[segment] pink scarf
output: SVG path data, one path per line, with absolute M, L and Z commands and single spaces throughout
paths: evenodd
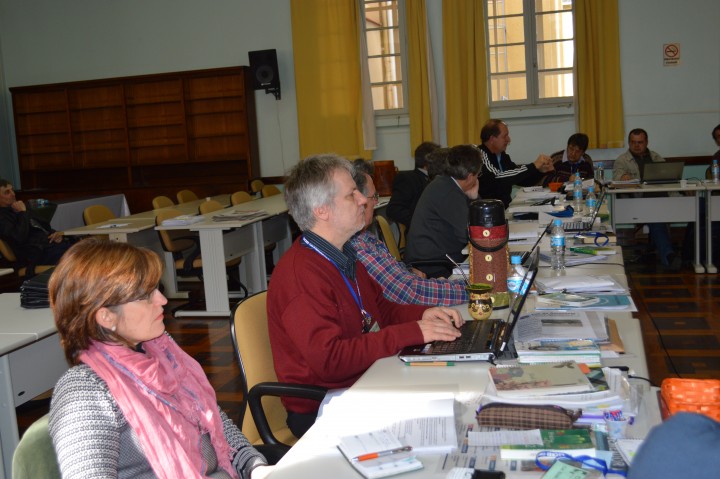
M 200 445 L 201 435 L 208 432 L 217 455 L 219 466 L 233 477 L 238 477 L 231 464 L 232 451 L 225 437 L 222 423 L 219 415 L 215 393 L 200 365 L 188 355 L 167 335 L 163 334 L 154 340 L 143 343 L 144 354 L 124 346 L 93 341 L 88 349 L 80 355 L 80 360 L 92 368 L 107 384 L 111 393 L 128 422 L 137 435 L 146 457 L 158 478 L 175 479 L 180 478 L 204 478 L 206 471 Z

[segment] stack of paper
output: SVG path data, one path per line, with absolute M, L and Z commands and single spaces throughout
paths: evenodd
M 601 364 L 601 352 L 598 344 L 590 340 L 540 340 L 536 341 L 515 342 L 514 345 L 518 358 L 518 362 L 525 364 L 532 364 L 565 361 L 572 361 L 585 364 L 590 367 L 599 367 Z
M 539 341 L 582 340 L 589 340 L 595 342 L 608 341 L 608 331 L 604 316 L 596 312 L 573 311 L 539 311 L 531 314 L 522 316 L 518 321 L 513 335 L 515 342 Z
M 504 398 L 513 397 L 545 396 L 547 395 L 590 392 L 594 389 L 588 378 L 574 361 L 567 361 L 558 363 L 499 366 L 489 368 L 489 373 L 497 395 Z
M 267 212 L 263 210 L 243 211 L 245 210 L 234 210 L 215 215 L 212 219 L 217 222 L 230 221 L 248 221 L 266 216 L 267 216 Z
M 610 294 L 627 293 L 627 289 L 618 283 L 615 279 L 608 275 L 587 275 L 583 276 L 567 276 L 547 278 L 538 278 L 536 281 L 536 286 L 538 290 L 544 293 L 557 292 L 588 293 L 595 294 L 606 293 Z
M 160 223 L 164 226 L 184 226 L 194 224 L 203 221 L 205 218 L 201 215 L 180 215 L 173 218 L 167 219 Z
M 568 267 L 576 266 L 584 264 L 600 262 L 606 261 L 607 256 L 602 254 L 588 254 L 570 251 L 566 251 L 565 256 L 565 265 Z M 551 260 L 551 256 L 549 252 L 544 252 L 540 251 L 540 260 L 546 263 L 550 264 Z

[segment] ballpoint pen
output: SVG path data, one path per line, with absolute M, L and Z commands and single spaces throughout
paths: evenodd
M 403 447 L 387 450 L 370 453 L 360 455 L 352 459 L 357 462 L 370 460 L 391 455 L 398 454 L 404 452 L 408 452 L 412 450 L 412 446 L 403 446 Z

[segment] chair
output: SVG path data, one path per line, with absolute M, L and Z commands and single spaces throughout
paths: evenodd
M 268 331 L 266 302 L 267 298 L 267 290 L 246 298 L 236 306 L 230 321 L 231 338 L 243 379 L 242 391 L 245 404 L 241 418 L 242 430 L 251 444 L 276 444 L 292 446 L 297 440 L 286 425 L 287 413 L 280 400 L 279 396 L 292 396 L 322 401 L 327 389 L 316 386 L 279 383 L 275 372 Z M 246 414 L 248 406 L 251 414 Z
M 380 229 L 381 238 L 386 245 L 388 249 L 391 254 L 396 260 L 401 261 L 402 257 L 397 243 L 395 237 L 389 224 L 387 220 L 381 215 L 377 215 L 375 218 Z
M 14 252 L 8 243 L 0 238 L 0 254 L 13 268 L 20 277 L 26 276 L 27 271 L 27 267 L 20 264 Z M 34 269 L 35 273 L 38 274 L 43 272 L 53 267 L 53 265 L 36 265 Z
M 84 209 L 83 214 L 83 218 L 86 225 L 90 225 L 103 222 L 109 220 L 116 218 L 116 216 L 107 206 L 103 205 L 93 205 Z
M 209 200 L 200 204 L 199 209 L 200 214 L 204 215 L 211 212 L 223 209 L 223 205 L 219 202 L 215 200 Z
M 196 194 L 189 190 L 186 189 L 179 191 L 176 196 L 177 196 L 178 203 L 185 203 L 197 200 L 198 198 Z
M 158 230 L 159 235 L 162 246 L 165 251 L 172 254 L 177 275 L 183 277 L 197 277 L 202 279 L 202 261 L 198 236 L 188 236 L 189 232 L 185 230 Z M 243 257 L 237 257 L 226 261 L 226 267 L 232 286 L 237 287 L 233 295 L 237 296 L 237 288 L 243 293 L 241 297 L 247 297 L 249 290 L 240 282 L 238 267 Z M 156 227 L 164 221 L 179 216 L 181 212 L 171 207 L 160 211 L 156 216 L 155 221 Z
M 252 196 L 248 193 L 244 191 L 240 191 L 233 193 L 231 197 L 231 205 L 235 206 L 235 205 L 243 203 L 250 201 L 252 201 Z
M 34 422 L 24 433 L 13 454 L 12 463 L 12 479 L 34 479 L 38 478 L 49 479 L 60 479 L 61 476 L 54 447 L 49 432 L 47 414 Z
M 261 193 L 263 198 L 281 194 L 281 190 L 274 185 L 266 185 L 262 187 Z
M 174 206 L 176 204 L 169 197 L 161 195 L 154 198 L 152 202 L 153 209 L 157 209 Z
M 256 180 L 252 180 L 250 184 L 250 188 L 253 194 L 261 193 L 262 189 L 265 185 L 263 181 L 260 179 L 254 179 Z
M 398 242 L 398 246 L 401 253 L 402 254 L 403 253 L 406 246 L 406 234 L 407 228 L 404 224 L 400 223 L 397 223 L 400 235 L 400 238 Z

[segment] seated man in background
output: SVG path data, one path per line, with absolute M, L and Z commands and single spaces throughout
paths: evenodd
M 553 166 L 555 171 L 547 175 L 543 181 L 543 185 L 546 186 L 551 182 L 562 182 L 564 183 L 574 181 L 577 174 L 583 179 L 588 179 L 594 177 L 593 163 L 591 157 L 585 153 L 589 143 L 589 139 L 587 135 L 583 133 L 575 133 L 569 137 L 567 144 L 567 148 L 551 155 Z
M 495 119 L 489 119 L 481 130 L 482 174 L 480 178 L 480 190 L 482 199 L 497 199 L 502 200 L 506 208 L 510 204 L 513 185 L 526 186 L 532 186 L 538 184 L 546 173 L 553 170 L 552 161 L 547 155 L 539 155 L 534 163 L 517 166 L 506 152 L 507 147 L 511 141 L 507 125 L 501 120 Z
M 56 264 L 65 252 L 72 244 L 67 241 L 63 241 L 63 233 L 54 231 L 49 224 L 35 217 L 27 209 L 23 201 L 17 200 L 12 185 L 7 180 L 0 178 L 0 238 L 8 242 L 17 258 L 19 265 L 26 267 L 26 276 L 33 276 L 35 265 L 41 265 Z
M 396 260 L 390 253 L 384 243 L 367 229 L 373 223 L 374 211 L 378 198 L 371 174 L 371 164 L 359 158 L 353 162 L 353 177 L 359 190 L 367 199 L 368 203 L 365 209 L 365 226 L 362 231 L 352 237 L 350 243 L 355 250 L 358 258 L 368 272 L 381 285 L 385 299 L 402 304 L 444 305 L 449 306 L 467 303 L 468 297 L 464 280 L 426 279 L 419 270 L 416 274 L 403 263 Z
M 364 227 L 367 199 L 358 189 L 352 177 L 352 164 L 337 155 L 320 155 L 307 158 L 292 169 L 285 184 L 284 193 L 289 212 L 303 233 L 281 258 L 274 271 L 268 290 L 267 305 L 269 333 L 276 373 L 280 382 L 316 385 L 331 388 L 348 388 L 378 359 L 396 354 L 405 346 L 439 340 L 453 340 L 461 335 L 457 329 L 463 322 L 457 311 L 449 308 L 396 304 L 384 298 L 381 288 L 358 261 L 349 239 Z M 288 426 L 298 438 L 315 422 L 319 405 L 311 400 L 284 398 L 283 402 L 288 412 Z
M 630 131 L 628 138 L 629 149 L 617 158 L 613 166 L 613 180 L 638 180 L 642 181 L 644 165 L 651 162 L 665 162 L 664 158 L 657 153 L 648 149 L 648 133 L 639 127 Z M 648 223 L 648 230 L 649 237 L 657 249 L 658 259 L 663 266 L 669 266 L 673 260 L 674 252 L 670 236 L 668 225 L 664 223 Z
M 714 140 L 717 146 L 720 147 L 720 124 L 713 129 L 712 134 Z M 720 161 L 720 149 L 713 155 L 712 159 L 716 159 L 716 160 Z
M 463 252 L 468 243 L 468 226 L 469 202 L 478 198 L 478 177 L 481 172 L 481 154 L 479 149 L 472 145 L 460 145 L 450 148 L 448 153 L 445 174 L 437 176 L 426 188 L 419 201 L 414 216 L 414 225 L 408 234 L 404 262 L 423 272 L 430 278 L 448 277 L 452 271 L 452 264 L 445 258 L 447 253 L 455 262 L 462 262 L 466 256 Z
M 409 230 L 413 214 L 417 203 L 422 193 L 429 181 L 427 167 L 427 157 L 430 153 L 439 148 L 439 145 L 431 142 L 422 142 L 415 150 L 414 155 L 415 169 L 411 171 L 402 171 L 397 174 L 393 181 L 391 198 L 387 206 L 387 214 L 390 219 L 397 223 L 402 224 Z

